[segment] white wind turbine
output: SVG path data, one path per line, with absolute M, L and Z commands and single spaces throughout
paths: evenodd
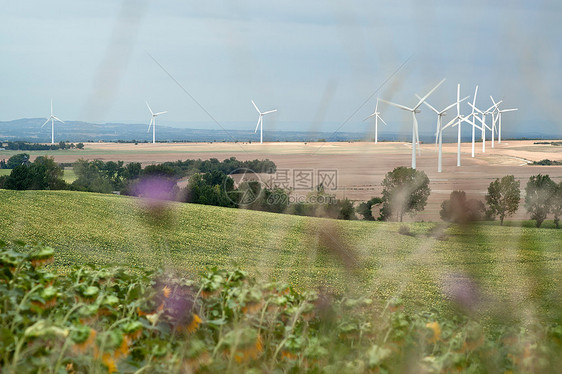
M 492 97 L 491 95 L 490 97 L 496 108 L 497 112 L 498 128 L 498 144 L 502 143 L 501 142 L 501 127 L 502 121 L 501 123 L 502 113 L 516 111 L 519 109 L 517 108 L 500 110 L 498 106 L 499 104 L 500 103 L 496 103 Z
M 261 112 L 253 100 L 251 100 L 252 103 L 255 108 L 259 114 L 259 116 L 255 132 L 256 133 L 258 129 L 259 126 L 260 130 L 260 144 L 263 144 L 263 116 L 270 113 L 277 112 L 277 109 L 272 110 L 264 112 Z
M 370 118 L 374 117 L 375 119 L 375 144 L 379 143 L 378 142 L 378 120 L 381 120 L 384 125 L 387 126 L 387 123 L 380 117 L 380 113 L 378 110 L 378 106 L 379 98 L 377 98 L 377 102 L 376 104 L 375 111 L 370 115 L 366 118 L 363 120 L 365 121 Z
M 65 123 L 54 115 L 53 112 L 53 104 L 51 99 L 51 114 L 50 116 L 41 127 L 41 128 L 45 126 L 50 120 L 51 122 L 52 127 L 51 130 L 51 136 L 52 134 L 51 140 L 51 144 L 54 144 L 54 122 L 57 121 L 63 123 Z
M 416 144 L 419 140 L 418 129 L 418 122 L 415 114 L 419 112 L 418 109 L 427 98 L 446 80 L 444 78 L 422 98 L 419 101 L 412 109 L 408 107 L 381 99 L 379 100 L 412 113 L 413 124 L 412 129 L 412 168 L 416 170 Z
M 438 172 L 442 172 L 442 117 L 446 115 L 446 112 L 458 104 L 456 102 L 450 105 L 443 110 L 439 111 L 432 106 L 426 101 L 423 103 L 427 106 L 437 114 L 437 118 L 436 141 L 436 146 L 438 143 Z M 459 101 L 459 102 L 463 102 L 464 100 L 468 99 L 469 95 Z M 420 95 L 416 95 L 417 99 L 421 99 Z
M 153 138 L 152 142 L 154 145 L 155 141 L 155 136 L 156 118 L 157 116 L 163 114 L 167 113 L 167 111 L 166 111 L 155 113 L 152 111 L 147 101 L 146 104 L 151 114 L 151 119 L 147 132 L 149 132 L 151 127 L 152 127 L 153 131 Z
M 482 152 L 485 153 L 486 129 L 490 130 L 492 134 L 492 149 L 494 146 L 494 135 L 495 123 L 492 123 L 492 128 L 486 124 L 486 116 L 489 114 L 493 114 L 494 105 L 487 109 L 488 110 L 483 111 L 476 107 L 474 103 L 467 103 L 472 107 L 473 111 L 472 116 L 480 121 L 481 125 L 482 141 Z M 474 111 L 481 113 L 479 118 Z M 500 101 L 498 104 L 502 102 Z
M 472 122 L 468 122 L 472 124 L 472 136 L 471 153 L 471 157 L 474 158 L 475 156 L 475 130 L 476 128 L 480 129 L 482 134 L 484 134 L 483 136 L 485 137 L 485 129 L 484 125 L 480 126 L 476 125 L 475 121 L 474 123 L 474 118 L 480 119 L 480 118 L 476 116 L 475 109 L 476 109 L 475 104 L 477 96 L 478 90 L 478 85 L 476 85 L 475 91 L 472 104 L 468 103 L 472 108 L 472 110 L 467 119 L 471 119 L 469 118 L 472 117 Z M 484 144 L 484 139 L 483 142 Z
M 450 126 L 458 126 L 458 136 L 457 157 L 457 167 L 461 166 L 461 126 L 462 122 L 467 122 L 473 126 L 477 126 L 471 120 L 464 116 L 460 115 L 460 84 L 458 84 L 457 89 L 457 100 L 456 104 L 457 108 L 457 115 L 441 129 L 443 130 Z

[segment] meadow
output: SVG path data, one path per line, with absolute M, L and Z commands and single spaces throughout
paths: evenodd
M 75 264 L 120 265 L 140 269 L 175 269 L 188 276 L 194 276 L 211 267 L 230 269 L 240 268 L 263 282 L 272 280 L 286 282 L 298 289 L 326 289 L 338 294 L 359 292 L 380 301 L 395 297 L 403 299 L 408 308 L 416 310 L 428 309 L 449 310 L 453 301 L 467 296 L 473 305 L 465 306 L 500 320 L 507 311 L 517 318 L 525 318 L 528 314 L 542 313 L 544 318 L 558 318 L 562 296 L 562 230 L 555 230 L 546 222 L 543 228 L 535 229 L 530 222 L 509 222 L 501 228 L 496 222 L 468 226 L 448 225 L 440 223 L 407 223 L 405 232 L 399 223 L 331 220 L 189 204 L 152 202 L 130 197 L 63 191 L 0 191 L 0 240 L 7 241 L 41 242 L 56 249 L 54 268 L 66 273 Z M 456 290 L 458 284 L 465 284 L 470 290 Z M 458 295 L 468 291 L 468 296 Z

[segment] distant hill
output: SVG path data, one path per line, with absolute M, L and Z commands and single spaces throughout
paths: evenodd
M 100 124 L 77 121 L 65 121 L 66 123 L 57 123 L 55 127 L 55 141 L 85 142 L 90 141 L 116 141 L 120 140 L 129 141 L 135 140 L 140 141 L 150 141 L 153 133 L 147 133 L 147 124 L 133 124 L 111 123 Z M 195 142 L 210 141 L 222 142 L 227 141 L 259 141 L 259 135 L 250 130 L 219 130 L 180 128 L 158 125 L 157 130 L 157 140 L 162 141 L 191 141 Z M 51 138 L 50 123 L 41 129 L 41 125 L 45 122 L 46 118 L 26 118 L 10 121 L 0 122 L 0 141 L 10 141 L 17 140 L 37 142 L 50 142 Z M 364 138 L 364 134 L 352 132 L 339 132 L 335 134 L 330 132 L 318 132 L 314 133 L 293 131 L 264 131 L 264 141 L 315 141 L 323 139 L 333 141 L 359 140 Z
M 85 142 L 94 141 L 151 141 L 153 135 L 147 132 L 147 124 L 134 124 L 112 123 L 99 124 L 80 121 L 65 121 L 65 123 L 57 123 L 55 127 L 55 141 Z M 158 125 L 157 130 L 157 140 L 163 141 L 211 142 L 236 141 L 244 142 L 251 141 L 259 141 L 259 135 L 250 130 L 182 128 Z M 17 140 L 35 142 L 50 142 L 51 138 L 50 123 L 42 128 L 45 118 L 25 118 L 9 121 L 0 121 L 0 141 L 13 141 Z M 275 131 L 264 130 L 264 141 L 350 141 L 367 139 L 372 130 L 365 132 L 340 131 L 336 132 Z M 510 132 L 507 128 L 504 132 L 504 138 L 555 139 L 560 138 L 561 134 L 544 134 L 532 131 L 524 133 Z M 379 134 L 379 140 L 396 141 L 410 141 L 410 134 L 389 133 L 386 130 L 384 134 Z M 434 142 L 434 135 L 430 132 L 420 131 L 420 140 L 424 142 Z M 451 142 L 456 141 L 456 131 L 444 135 L 444 142 Z M 470 129 L 466 125 L 463 131 L 464 140 L 469 135 Z

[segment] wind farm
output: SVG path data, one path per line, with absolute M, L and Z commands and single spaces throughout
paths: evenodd
M 557 103 L 562 94 L 559 39 L 562 8 L 552 0 L 538 3 L 390 2 L 270 2 L 243 0 L 232 3 L 127 1 L 79 2 L 55 0 L 48 3 L 7 2 L 2 9 L 2 89 L 0 93 L 0 366 L 2 373 L 352 373 L 556 373 L 562 364 L 562 111 Z

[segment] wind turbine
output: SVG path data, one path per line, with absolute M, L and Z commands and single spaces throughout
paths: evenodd
M 460 167 L 461 165 L 461 126 L 462 122 L 466 122 L 471 124 L 474 126 L 476 125 L 472 121 L 465 117 L 460 114 L 460 84 L 458 84 L 457 89 L 457 100 L 456 104 L 457 108 L 457 115 L 449 122 L 444 126 L 442 130 L 443 130 L 450 126 L 458 126 L 458 136 L 457 157 L 457 166 Z
M 468 122 L 472 124 L 472 136 L 471 153 L 471 157 L 474 158 L 475 156 L 475 130 L 476 128 L 480 129 L 482 134 L 484 138 L 485 136 L 485 128 L 483 123 L 482 126 L 477 126 L 475 122 L 474 123 L 474 118 L 476 118 L 481 119 L 476 116 L 475 109 L 476 109 L 475 104 L 477 96 L 478 90 L 478 85 L 476 85 L 472 104 L 468 103 L 472 108 L 472 110 L 467 119 L 471 119 L 469 118 L 472 117 L 472 122 Z M 483 139 L 483 143 L 485 143 L 484 141 Z
M 51 144 L 54 144 L 54 122 L 57 121 L 63 123 L 65 123 L 54 115 L 53 112 L 53 104 L 51 99 L 51 115 L 41 127 L 41 128 L 44 127 L 50 120 L 52 126 L 51 133 L 52 137 L 51 138 Z
M 277 111 L 277 109 L 272 110 L 264 112 L 261 112 L 253 100 L 251 100 L 252 103 L 255 108 L 259 114 L 259 117 L 255 131 L 256 134 L 258 127 L 260 127 L 260 144 L 263 144 L 263 116 Z
M 502 143 L 501 142 L 501 123 L 502 113 L 514 111 L 516 111 L 519 109 L 517 108 L 500 110 L 498 106 L 499 104 L 498 102 L 496 105 L 496 103 L 492 97 L 491 95 L 490 97 L 495 107 L 496 107 L 498 120 L 499 124 L 498 129 L 498 144 Z
M 492 114 L 495 112 L 491 111 L 495 108 L 495 104 L 486 110 L 484 111 L 477 108 L 474 104 L 468 103 L 473 109 L 473 111 L 480 113 L 481 117 L 478 117 L 474 112 L 473 117 L 479 120 L 481 124 L 482 140 L 482 152 L 485 153 L 485 143 L 486 139 L 485 130 L 486 129 L 490 130 L 492 134 L 492 149 L 494 146 L 494 136 L 495 122 L 494 124 L 495 119 L 493 118 L 492 128 L 486 124 L 486 117 L 488 114 Z M 500 101 L 498 104 L 502 102 Z
M 427 98 L 446 80 L 443 79 L 423 97 L 419 101 L 413 108 L 411 108 L 382 99 L 379 100 L 412 113 L 413 124 L 412 129 L 412 168 L 416 170 L 416 144 L 419 138 L 418 133 L 418 122 L 416 117 L 416 113 L 420 112 L 418 109 Z
M 163 114 L 167 113 L 167 111 L 166 111 L 155 113 L 152 111 L 147 101 L 146 104 L 152 116 L 151 119 L 147 132 L 149 132 L 151 127 L 152 127 L 153 131 L 153 138 L 152 142 L 154 145 L 155 141 L 155 136 L 156 118 L 157 116 Z
M 450 105 L 443 110 L 439 111 L 429 104 L 428 102 L 424 101 L 424 104 L 427 106 L 437 114 L 437 118 L 436 141 L 436 146 L 438 143 L 438 172 L 442 172 L 442 117 L 446 115 L 446 112 L 458 104 L 456 102 Z M 463 102 L 464 100 L 468 99 L 469 95 L 459 101 L 459 102 Z M 421 99 L 420 95 L 416 95 L 417 99 Z
M 377 101 L 375 109 L 375 111 L 370 115 L 366 118 L 363 120 L 365 121 L 370 118 L 374 117 L 375 119 L 375 144 L 379 143 L 378 142 L 378 120 L 380 119 L 386 127 L 387 125 L 387 123 L 380 117 L 380 113 L 378 110 L 378 105 L 379 99 L 377 96 Z

